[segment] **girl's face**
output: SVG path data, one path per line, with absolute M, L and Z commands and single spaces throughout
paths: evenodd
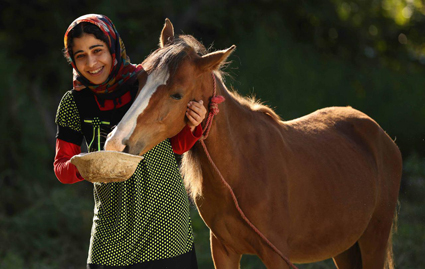
M 97 39 L 94 35 L 85 33 L 81 37 L 77 38 L 74 38 L 72 50 L 75 64 L 79 72 L 87 79 L 94 84 L 101 84 L 106 81 L 110 73 L 112 66 L 112 57 L 109 51 L 107 44 L 101 40 Z

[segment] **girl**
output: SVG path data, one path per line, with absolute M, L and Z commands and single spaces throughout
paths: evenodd
M 179 134 L 160 143 L 146 154 L 131 178 L 124 182 L 114 183 L 94 183 L 94 195 L 95 205 L 87 268 L 197 268 L 189 210 L 189 203 L 173 152 L 179 154 L 189 150 L 202 134 L 201 123 L 205 117 L 206 110 L 201 102 L 192 101 L 188 105 L 188 124 Z M 131 105 L 138 91 L 137 74 L 143 66 L 131 64 L 123 43 L 112 22 L 104 15 L 90 14 L 77 18 L 69 27 L 64 36 L 64 54 L 73 68 L 73 89 L 65 93 L 59 105 L 56 117 L 57 130 L 56 151 L 54 170 L 57 177 L 62 183 L 71 184 L 84 180 L 70 161 L 71 157 L 81 152 L 80 146 L 84 137 L 89 151 L 102 150 L 107 135 L 113 126 L 117 125 Z

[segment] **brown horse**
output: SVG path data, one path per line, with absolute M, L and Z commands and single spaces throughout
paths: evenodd
M 124 150 L 136 155 L 142 155 L 164 139 L 174 136 L 184 127 L 186 106 L 189 100 L 203 100 L 206 105 L 213 95 L 215 80 L 217 94 L 225 97 L 225 102 L 219 105 L 220 113 L 215 117 L 205 143 L 213 160 L 226 181 L 231 187 L 244 214 L 266 239 L 260 236 L 238 211 L 230 190 L 225 186 L 199 143 L 184 155 L 182 169 L 201 216 L 210 229 L 212 256 L 216 268 L 238 268 L 242 254 L 257 254 L 268 268 L 290 268 L 284 257 L 295 263 L 309 263 L 333 258 L 338 268 L 357 268 L 372 269 L 392 267 L 391 244 L 392 225 L 398 196 L 402 167 L 401 155 L 397 146 L 375 121 L 363 113 L 349 107 L 334 107 L 322 109 L 295 120 L 283 121 L 269 108 L 230 92 L 224 84 L 219 69 L 235 47 L 210 53 L 194 38 L 186 35 L 175 37 L 172 25 L 167 19 L 160 37 L 160 48 L 147 57 L 143 64 L 146 71 L 139 78 L 143 81 L 139 95 L 123 119 L 110 135 L 105 146 L 106 150 Z

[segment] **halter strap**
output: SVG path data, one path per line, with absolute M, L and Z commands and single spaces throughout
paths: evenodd
M 224 97 L 220 95 L 216 97 L 216 79 L 213 73 L 211 73 L 213 81 L 213 94 L 211 98 L 210 99 L 209 108 L 209 112 L 207 120 L 204 129 L 203 135 L 200 139 L 200 140 L 204 140 L 208 137 L 210 129 L 211 129 L 212 123 L 214 116 L 218 114 L 219 112 L 218 104 L 219 104 L 225 101 Z

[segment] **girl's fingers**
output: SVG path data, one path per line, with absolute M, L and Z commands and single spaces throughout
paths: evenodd
M 191 108 L 192 109 L 188 109 L 187 112 L 188 112 L 195 117 L 196 116 L 201 116 L 201 114 L 199 110 Z
M 206 113 L 206 109 L 203 105 L 203 101 L 201 99 L 199 102 L 195 101 L 190 101 L 188 104 L 188 106 L 186 114 L 191 122 L 192 123 L 197 126 L 198 125 L 200 124 L 205 117 Z M 190 114 L 190 119 L 189 117 Z
M 205 109 L 205 106 L 204 108 L 202 100 L 198 102 L 194 101 L 190 101 L 188 105 L 188 107 L 192 108 L 193 109 Z
M 188 118 L 191 124 L 188 125 L 192 126 L 190 125 L 195 126 L 196 126 L 198 125 L 196 120 L 188 113 L 186 113 L 186 115 Z
M 190 108 L 189 109 L 188 107 L 187 112 L 189 112 L 193 113 L 201 117 L 205 117 L 206 111 L 205 109 L 192 107 Z
M 193 111 L 188 111 L 188 114 L 194 119 L 198 122 L 199 120 L 200 122 L 201 116 Z

